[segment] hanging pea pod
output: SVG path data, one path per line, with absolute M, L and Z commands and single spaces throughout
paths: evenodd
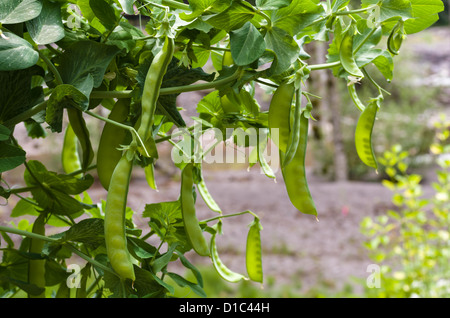
M 282 173 L 287 191 L 291 202 L 300 212 L 317 216 L 317 211 L 313 200 L 310 193 L 306 177 L 305 165 L 305 161 L 309 123 L 309 116 L 305 110 L 301 114 L 300 131 L 300 139 L 298 148 L 296 153 L 290 164 L 282 168 Z M 280 160 L 284 161 L 284 153 L 280 150 Z
M 131 137 L 128 131 L 109 122 L 106 122 L 104 126 L 100 137 L 97 155 L 97 169 L 100 180 L 105 189 L 108 189 L 110 178 L 115 167 L 122 156 L 122 152 L 119 148 L 124 145 L 129 144 Z M 128 117 L 129 109 L 131 101 L 128 99 L 119 99 L 114 105 L 108 117 L 108 119 L 121 124 L 125 123 Z
M 182 169 L 180 197 L 182 216 L 186 233 L 189 241 L 196 253 L 202 256 L 210 256 L 210 251 L 207 242 L 200 227 L 195 208 L 195 202 L 193 194 L 193 187 L 194 183 L 193 178 L 193 163 L 189 163 Z
M 259 218 L 255 217 L 253 222 L 250 225 L 249 231 L 247 236 L 246 251 L 246 266 L 248 275 L 251 280 L 258 282 L 263 283 L 263 273 L 262 258 L 261 237 L 260 233 L 262 229 Z
M 271 167 L 266 160 L 265 156 L 264 155 L 265 149 L 267 148 L 268 142 L 268 133 L 265 128 L 264 130 L 260 129 L 260 133 L 258 136 L 259 140 L 257 146 L 255 147 L 257 150 L 257 159 L 263 173 L 268 177 L 275 180 L 277 178 L 276 177 Z
M 45 298 L 45 286 L 46 282 L 45 277 L 45 259 L 30 259 L 29 262 L 28 279 L 30 284 L 34 284 L 39 288 L 43 290 L 41 294 L 37 295 L 33 295 L 29 294 L 29 298 Z M 33 233 L 45 236 L 45 226 L 46 214 L 42 212 L 36 219 L 33 225 L 32 231 Z M 30 253 L 33 253 L 41 255 L 45 241 L 33 238 L 31 240 L 29 249 Z
M 294 157 L 298 147 L 300 138 L 300 127 L 302 110 L 301 101 L 301 90 L 300 88 L 296 90 L 295 97 L 294 119 L 289 138 L 287 148 L 285 153 L 283 162 L 281 163 L 283 167 L 288 165 Z
M 78 152 L 78 139 L 69 123 L 66 128 L 63 144 L 62 152 L 62 156 L 61 158 L 62 162 L 63 170 L 68 174 L 81 170 L 81 164 Z M 82 177 L 82 174 L 79 174 L 74 177 L 78 178 Z
M 81 165 L 83 170 L 87 170 L 94 157 L 94 151 L 90 139 L 90 134 L 85 121 L 83 117 L 83 113 L 81 110 L 74 108 L 67 108 L 67 112 L 70 124 L 80 143 L 82 152 L 81 161 Z
M 355 83 L 349 83 L 347 86 L 349 94 L 352 100 L 355 105 L 362 113 L 363 110 L 364 112 L 365 106 L 360 99 L 356 91 Z
M 344 70 L 352 76 L 363 79 L 364 75 L 357 64 L 355 58 L 353 51 L 353 40 L 355 33 L 355 25 L 352 23 L 347 30 L 342 40 L 340 47 L 340 60 Z
M 154 165 L 155 164 L 151 163 L 145 167 L 144 170 L 146 180 L 148 184 L 152 189 L 157 191 L 158 190 L 157 188 L 154 171 Z
M 152 135 L 152 129 L 154 121 L 154 117 L 160 90 L 164 76 L 171 61 L 174 53 L 174 39 L 166 36 L 163 47 L 154 58 L 148 70 L 144 84 L 142 98 L 142 110 L 140 124 L 138 129 L 138 133 L 144 143 L 146 148 L 150 151 L 156 149 L 155 142 Z M 155 158 L 157 154 L 154 153 L 150 155 Z M 139 148 L 142 154 L 145 153 Z
M 222 226 L 220 221 L 219 223 L 215 225 L 216 231 L 211 237 L 210 245 L 210 249 L 211 259 L 214 267 L 219 275 L 225 280 L 234 283 L 236 283 L 242 280 L 247 280 L 248 278 L 241 274 L 233 271 L 226 266 L 219 257 L 218 250 L 216 243 L 216 236 L 220 231 L 218 227 Z
M 392 29 L 387 41 L 387 47 L 390 53 L 394 55 L 398 55 L 403 41 L 406 37 L 404 30 L 404 22 L 403 20 L 399 20 L 398 22 L 393 29 Z
M 123 145 L 127 144 L 126 139 L 130 135 L 128 131 L 111 123 L 106 122 L 103 128 L 98 147 L 97 154 L 97 172 L 100 182 L 105 189 L 108 189 L 112 174 L 117 164 L 122 156 L 122 151 L 118 149 Z M 123 123 L 127 120 L 130 104 L 130 99 L 119 99 L 113 107 L 107 119 L 109 119 L 119 123 Z
M 197 169 L 198 173 L 198 181 L 196 182 L 197 188 L 202 198 L 208 207 L 213 211 L 221 214 L 222 210 L 221 209 L 212 196 L 209 191 L 204 180 L 203 175 L 201 170 L 201 166 Z
M 379 98 L 375 98 L 370 101 L 367 106 L 361 114 L 357 123 L 355 134 L 355 144 L 357 152 L 359 157 L 367 166 L 372 167 L 377 170 L 378 168 L 377 161 L 374 152 L 372 142 L 372 135 L 373 129 L 375 122 L 377 113 L 379 106 Z
M 104 226 L 105 239 L 107 254 L 113 269 L 123 280 L 128 279 L 135 281 L 135 274 L 132 260 L 127 248 L 127 243 L 125 221 L 125 217 L 130 179 L 133 166 L 133 160 L 129 160 L 126 152 L 121 158 L 117 164 L 112 175 L 106 201 L 105 211 Z
M 272 140 L 282 152 L 286 152 L 288 146 L 290 133 L 290 118 L 291 108 L 295 92 L 295 83 L 281 83 L 273 95 L 269 108 L 268 123 Z

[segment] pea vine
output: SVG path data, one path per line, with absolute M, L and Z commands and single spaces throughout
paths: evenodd
M 319 213 L 309 190 L 304 168 L 309 124 L 313 119 L 313 98 L 321 98 L 308 91 L 308 80 L 313 71 L 328 70 L 337 78 L 347 83 L 356 112 L 362 112 L 355 131 L 355 147 L 363 162 L 376 170 L 377 162 L 371 141 L 376 115 L 388 93 L 369 73 L 378 71 L 388 82 L 392 80 L 394 61 L 408 35 L 422 31 L 436 22 L 443 5 L 441 0 L 370 0 L 217 1 L 135 0 L 3 0 L 0 5 L 0 194 L 7 201 L 12 195 L 20 198 L 10 217 L 30 216 L 36 218 L 34 223 L 0 225 L 2 261 L 0 265 L 0 296 L 8 297 L 168 297 L 174 294 L 174 284 L 189 288 L 200 297 L 206 297 L 201 273 L 188 259 L 192 252 L 211 259 L 211 263 L 223 279 L 233 282 L 249 279 L 263 285 L 261 234 L 263 219 L 251 210 L 225 214 L 209 192 L 202 173 L 202 164 L 217 144 L 229 140 L 238 146 L 252 149 L 249 158 L 250 166 L 257 164 L 268 178 L 275 178 L 274 164 L 268 161 L 266 149 L 272 141 L 279 149 L 279 161 L 286 189 L 292 203 L 300 212 L 317 218 Z M 168 142 L 173 148 L 173 160 L 181 175 L 179 200 L 164 202 L 148 202 L 144 211 L 133 211 L 126 205 L 132 169 L 143 169 L 151 191 L 158 189 L 153 167 L 159 159 L 158 146 Z M 246 244 L 247 273 L 233 272 L 220 258 L 216 242 L 228 217 L 252 216 Z M 41 161 L 30 159 L 15 137 L 15 127 L 20 124 L 25 125 L 29 138 L 43 139 L 49 134 L 64 134 L 61 167 L 46 167 Z M 207 92 L 196 107 L 197 116 L 187 119 L 180 110 L 181 94 L 196 91 Z M 327 43 L 326 63 L 309 63 L 308 46 L 319 42 Z M 379 93 L 368 101 L 360 101 L 356 88 L 364 77 Z M 76 289 L 69 282 L 69 259 L 73 254 L 82 259 L 82 266 L 76 277 Z M 93 202 L 88 194 L 97 178 L 108 193 L 105 201 Z M 263 110 L 255 96 L 256 86 L 273 94 L 269 110 Z M 104 122 L 99 145 L 93 145 L 88 120 Z M 197 219 L 195 202 L 202 198 L 213 214 L 205 220 Z M 194 275 L 194 282 L 170 270 L 170 262 L 178 262 Z M 11 186 L 7 180 L 17 167 L 24 167 L 23 184 Z M 198 139 L 209 130 L 215 130 L 215 143 L 205 150 Z M 148 229 L 136 228 L 132 215 L 139 214 L 148 220 Z M 156 247 L 149 242 L 150 237 L 160 239 Z M 47 235 L 49 227 L 55 228 L 58 234 Z M 13 237 L 21 239 L 18 247 Z

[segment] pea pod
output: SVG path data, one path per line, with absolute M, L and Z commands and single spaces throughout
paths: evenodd
M 267 135 L 264 131 L 260 129 L 260 133 L 258 137 L 259 139 L 257 146 L 256 145 L 257 151 L 257 160 L 260 166 L 263 173 L 268 177 L 273 179 L 277 179 L 272 169 L 266 160 L 265 155 L 264 157 L 264 152 L 267 146 L 268 140 Z
M 43 289 L 42 293 L 38 295 L 33 295 L 29 294 L 30 298 L 45 298 L 45 259 L 30 259 L 29 262 L 28 279 L 30 284 L 34 284 L 38 287 Z M 45 221 L 46 217 L 44 213 L 41 213 L 36 219 L 33 225 L 32 232 L 36 234 L 45 235 Z M 33 238 L 31 241 L 29 249 L 30 253 L 41 254 L 45 241 Z
M 127 244 L 125 222 L 125 216 L 130 179 L 133 165 L 133 161 L 128 159 L 125 153 L 119 161 L 114 170 L 111 179 L 108 191 L 105 209 L 104 227 L 105 233 L 105 239 L 107 254 L 113 269 L 123 280 L 128 279 L 135 280 L 135 275 L 132 260 L 127 248 Z
M 246 266 L 248 275 L 251 280 L 258 282 L 263 283 L 263 273 L 262 260 L 261 239 L 260 232 L 262 229 L 259 218 L 255 217 L 253 222 L 250 225 L 249 231 L 247 236 L 246 251 Z
M 246 280 L 247 278 L 243 275 L 239 273 L 233 271 L 226 266 L 222 261 L 219 256 L 217 247 L 216 243 L 216 239 L 217 231 L 211 236 L 210 248 L 210 252 L 213 265 L 219 275 L 225 280 L 234 283 L 236 283 L 242 280 Z
M 154 147 L 154 141 L 152 135 L 152 129 L 154 121 L 154 116 L 157 105 L 157 103 L 162 82 L 168 66 L 172 59 L 174 52 L 174 41 L 172 38 L 166 37 L 163 47 L 154 58 L 148 70 L 144 84 L 142 96 L 142 108 L 141 121 L 138 129 L 138 133 L 146 146 L 150 149 Z
M 298 147 L 295 155 L 290 164 L 282 168 L 282 173 L 288 195 L 292 204 L 301 212 L 307 214 L 317 215 L 317 211 L 313 200 L 310 193 L 306 177 L 305 165 L 305 161 L 309 123 L 309 119 L 303 110 L 300 125 L 300 138 Z M 280 151 L 280 160 L 284 161 L 284 153 Z
M 290 119 L 291 107 L 295 91 L 295 87 L 294 83 L 281 83 L 273 95 L 269 108 L 268 121 L 271 136 L 273 141 L 282 152 L 286 152 L 289 141 L 290 131 Z
M 359 118 L 357 124 L 355 134 L 355 144 L 357 152 L 359 157 L 367 166 L 372 167 L 376 169 L 378 168 L 377 160 L 374 154 L 372 143 L 372 133 L 378 109 L 378 99 L 372 99 L 362 113 Z
M 69 123 L 66 128 L 63 144 L 62 153 L 62 157 L 61 157 L 63 169 L 65 173 L 69 174 L 76 171 L 81 170 L 81 164 L 78 152 L 78 139 Z M 81 173 L 75 177 L 79 178 L 83 175 Z
M 356 88 L 354 83 L 349 83 L 347 86 L 349 94 L 352 100 L 355 105 L 361 112 L 364 111 L 365 107 L 365 106 L 359 98 L 358 94 L 357 96 Z
M 146 180 L 148 184 L 153 190 L 157 190 L 157 187 L 155 179 L 154 170 L 154 164 L 152 163 L 148 164 L 150 165 L 145 166 L 144 171 Z
M 354 24 L 351 24 L 344 35 L 340 47 L 340 60 L 344 70 L 352 76 L 360 78 L 364 78 L 364 75 L 358 66 L 355 59 L 353 51 L 353 39 L 355 32 L 355 28 Z
M 100 183 L 107 191 L 108 189 L 113 171 L 122 156 L 122 151 L 118 149 L 121 145 L 126 144 L 126 139 L 129 134 L 128 131 L 111 123 L 106 122 L 103 128 L 99 142 L 97 153 L 97 172 Z M 113 107 L 108 117 L 107 118 L 120 123 L 124 123 L 127 119 L 129 111 L 130 103 L 130 99 L 119 99 Z
M 301 105 L 301 89 L 297 89 L 295 95 L 295 99 L 294 118 L 293 123 L 290 134 L 287 147 L 284 158 L 284 161 L 282 162 L 282 166 L 285 166 L 289 164 L 293 158 L 297 150 L 299 142 L 300 136 L 300 126 L 302 110 Z
M 399 53 L 400 48 L 405 37 L 405 36 L 403 28 L 404 23 L 403 20 L 399 20 L 399 21 L 392 30 L 388 38 L 387 43 L 387 47 L 390 53 L 394 55 L 398 55 Z
M 90 138 L 90 134 L 85 121 L 83 117 L 83 113 L 79 110 L 74 108 L 67 108 L 67 112 L 70 124 L 81 145 L 82 155 L 81 165 L 83 170 L 87 170 L 88 167 L 92 161 L 94 157 L 94 151 L 91 144 Z
M 189 241 L 196 253 L 202 256 L 209 256 L 210 254 L 208 244 L 203 234 L 196 215 L 195 204 L 193 193 L 193 187 L 194 183 L 193 178 L 193 163 L 189 163 L 182 169 L 181 180 L 181 184 L 180 197 L 182 216 L 186 233 Z

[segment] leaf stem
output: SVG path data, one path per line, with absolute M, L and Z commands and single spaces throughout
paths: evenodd
M 339 61 L 334 62 L 321 64 L 309 65 L 308 67 L 311 71 L 316 70 L 328 69 L 331 68 L 341 65 L 341 62 Z
M 200 221 L 200 223 L 207 223 L 215 220 L 224 218 L 228 217 L 232 217 L 246 214 L 250 214 L 257 218 L 260 218 L 256 214 L 249 210 L 245 211 L 231 214 L 227 214 L 218 216 Z
M 54 242 L 58 241 L 58 239 L 34 233 L 6 226 L 0 226 L 0 232 L 4 232 L 25 236 L 33 239 L 37 239 L 49 242 Z
M 57 84 L 58 85 L 64 84 L 61 76 L 59 72 L 52 62 L 40 51 L 38 51 L 40 57 L 44 62 L 55 77 L 55 80 Z
M 338 11 L 333 13 L 333 15 L 348 15 L 360 13 L 365 13 L 363 12 L 369 11 L 373 9 L 378 6 L 376 3 L 375 5 L 369 6 L 369 7 L 352 10 L 342 11 Z

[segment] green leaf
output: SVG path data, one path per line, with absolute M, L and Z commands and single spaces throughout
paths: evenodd
M 0 142 L 0 173 L 13 169 L 24 163 L 26 158 L 26 152 L 20 148 L 9 144 L 5 142 Z
M 256 7 L 260 10 L 277 10 L 287 6 L 292 2 L 289 0 L 256 0 Z
M 317 1 L 309 0 L 293 0 L 290 5 L 279 10 L 272 11 L 271 19 L 272 21 L 272 26 L 283 30 L 292 36 L 296 35 L 298 33 L 311 24 L 321 16 L 324 12 L 323 8 Z
M 393 78 L 393 73 L 394 65 L 393 61 L 392 56 L 387 50 L 384 50 L 381 54 L 376 57 L 372 62 L 386 79 L 386 80 L 391 81 Z
M 175 242 L 169 246 L 169 248 L 166 253 L 163 254 L 159 257 L 153 262 L 152 269 L 154 273 L 158 273 L 159 272 L 168 265 L 172 258 L 174 252 L 179 243 Z
M 268 49 L 272 50 L 276 54 L 278 62 L 273 70 L 273 75 L 278 75 L 285 71 L 290 67 L 292 63 L 296 61 L 300 52 L 300 49 L 297 43 L 291 35 L 286 31 L 277 27 L 273 27 L 266 33 L 265 37 L 265 41 Z
M 232 0 L 192 0 L 188 2 L 192 12 L 192 13 L 188 15 L 184 12 L 180 13 L 180 18 L 186 21 L 192 21 L 203 14 L 215 14 L 223 11 L 227 9 L 231 4 Z
M 12 24 L 21 23 L 32 19 L 38 16 L 42 9 L 42 4 L 40 0 L 2 0 L 0 3 L 0 24 Z
M 67 231 L 63 232 L 61 238 L 60 236 L 59 241 L 64 243 L 69 241 L 83 243 L 90 246 L 93 250 L 104 242 L 104 224 L 103 219 L 97 218 L 90 218 L 88 219 L 84 219 L 70 227 Z
M 33 106 L 43 101 L 44 97 L 43 90 L 41 86 L 32 87 L 32 80 L 33 76 L 44 76 L 44 70 L 40 67 L 35 65 L 29 68 L 21 70 L 0 72 L 0 85 L 1 89 L 0 100 L 0 121 L 5 121 L 14 117 L 29 109 Z
M 264 52 L 266 47 L 263 36 L 261 34 L 252 23 L 246 22 L 243 27 L 237 30 L 230 32 L 230 46 L 232 57 L 236 65 L 242 66 L 250 64 L 259 58 Z
M 31 37 L 35 43 L 39 45 L 43 45 L 52 43 L 56 42 L 60 40 L 65 37 L 64 27 L 62 23 L 61 16 L 61 6 L 57 3 L 53 3 L 48 0 L 44 0 L 42 10 L 39 16 L 31 20 L 26 22 L 27 29 Z
M 0 124 L 0 141 L 4 141 L 9 139 L 11 132 L 8 128 Z
M 375 17 L 376 21 L 381 22 L 388 20 L 392 18 L 401 18 L 405 20 L 413 17 L 412 12 L 411 0 L 385 0 L 381 1 L 377 0 L 362 0 L 362 7 L 366 7 L 371 5 L 378 4 L 380 9 L 376 11 L 376 15 Z
M 412 9 L 412 13 L 413 19 L 406 20 L 404 26 L 406 34 L 411 34 L 419 32 L 429 27 L 435 23 L 439 18 L 438 13 L 444 11 L 444 6 L 443 1 L 439 0 L 411 0 Z
M 73 107 L 73 105 L 78 105 L 83 108 L 87 108 L 89 101 L 85 94 L 73 86 L 66 84 L 58 85 L 54 90 L 48 101 L 46 112 L 46 121 L 49 125 L 52 131 L 58 133 L 62 131 L 62 125 L 64 109 L 65 108 Z
M 125 13 L 129 15 L 134 15 L 134 10 L 133 6 L 134 0 L 117 0 Z
M 233 30 L 241 28 L 245 23 L 249 21 L 253 18 L 254 14 L 253 8 L 247 6 L 245 2 L 233 1 L 232 5 L 222 12 L 218 14 L 213 15 L 210 17 L 203 17 L 204 21 L 216 28 L 226 30 L 227 32 Z
M 38 52 L 34 50 L 31 44 L 27 41 L 11 32 L 4 32 L 0 38 L 0 71 L 9 71 L 25 69 L 30 67 L 34 65 L 38 62 L 39 58 Z
M 71 84 L 76 87 L 85 81 L 89 74 L 93 77 L 93 87 L 98 88 L 102 83 L 105 72 L 112 60 L 121 50 L 115 46 L 108 45 L 92 41 L 79 41 L 67 49 L 58 59 L 58 68 L 64 84 Z
M 205 292 L 199 285 L 188 280 L 178 274 L 170 272 L 166 274 L 179 286 L 182 287 L 188 287 L 195 293 L 201 297 L 207 297 L 206 293 Z
M 89 4 L 94 14 L 107 29 L 113 29 L 115 25 L 117 19 L 113 7 L 104 0 L 89 0 Z
M 62 215 L 70 215 L 79 212 L 88 207 L 87 205 L 70 196 L 72 194 L 78 194 L 88 189 L 93 184 L 94 180 L 92 176 L 87 175 L 80 179 L 65 175 L 61 175 L 47 170 L 43 164 L 35 160 L 32 160 L 27 163 L 28 168 L 24 174 L 24 179 L 27 185 L 34 188 L 31 192 L 35 201 L 43 208 L 52 213 Z

